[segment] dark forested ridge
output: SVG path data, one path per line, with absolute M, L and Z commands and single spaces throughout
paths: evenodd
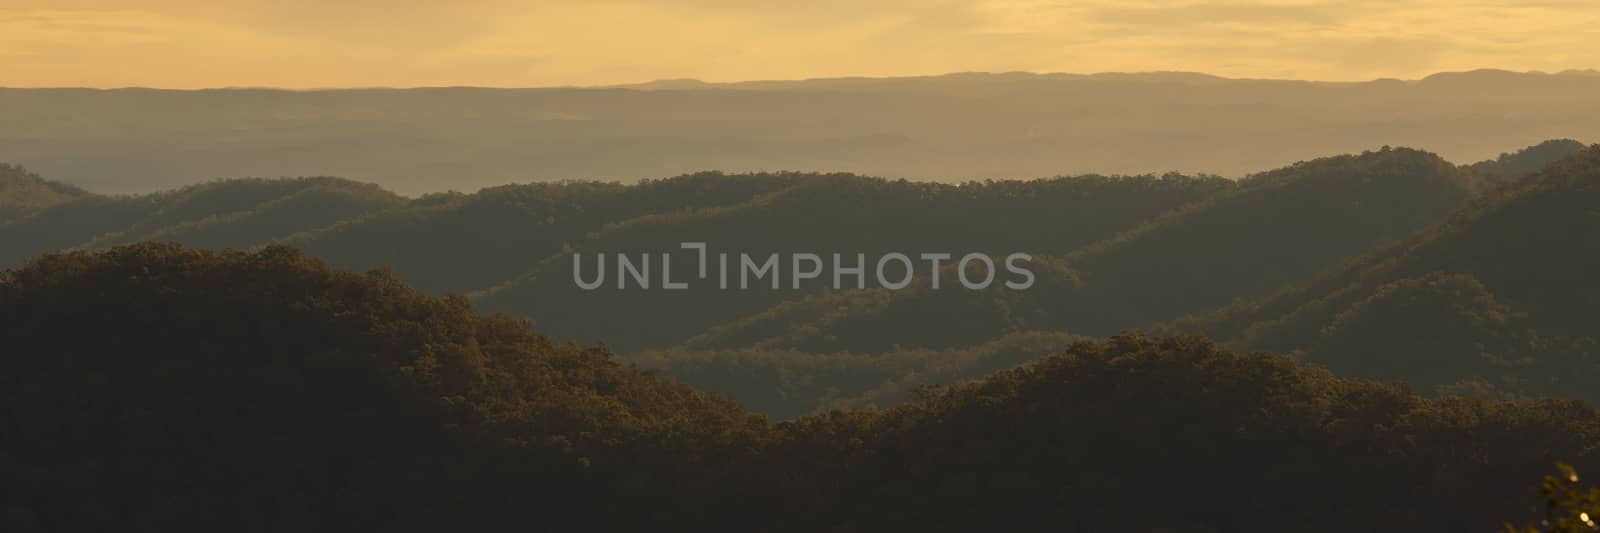
M 463 298 L 432 299 L 385 274 L 341 274 L 289 248 L 273 247 L 254 254 L 205 252 L 145 243 L 100 254 L 46 257 L 2 278 L 0 304 L 7 344 L 0 379 L 6 414 L 0 442 L 8 531 L 149 530 L 373 530 L 510 529 L 512 524 L 551 524 L 556 531 L 590 523 L 589 512 L 614 518 L 596 525 L 642 524 L 762 440 L 768 424 L 731 403 L 624 368 L 604 352 L 552 342 L 513 318 L 479 316 Z
M 141 243 L 100 252 L 45 256 L 0 276 L 0 473 L 0 527 L 7 531 L 440 531 L 977 531 L 1471 531 L 1533 517 L 1536 479 L 1560 459 L 1593 471 L 1600 413 L 1585 403 L 1560 400 L 1423 399 L 1402 386 L 1337 378 L 1277 355 L 1233 353 L 1200 338 L 1127 336 L 1059 343 L 1052 356 L 961 386 L 921 389 L 916 400 L 880 410 L 839 410 L 776 423 L 725 400 L 626 366 L 602 350 L 559 343 L 506 316 L 482 316 L 462 297 L 429 297 L 382 271 L 360 274 L 337 271 L 288 247 L 221 253 Z

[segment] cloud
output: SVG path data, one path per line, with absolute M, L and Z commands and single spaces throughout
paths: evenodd
M 1187 27 L 1222 24 L 1273 25 L 1290 25 L 1296 27 L 1334 25 L 1359 16 L 1356 6 L 1324 4 L 1214 3 L 1173 4 L 1133 7 L 1126 4 L 1093 8 L 1089 15 L 1101 21 L 1125 27 Z

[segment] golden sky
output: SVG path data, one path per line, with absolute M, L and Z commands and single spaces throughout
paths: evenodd
M 1078 72 L 1182 70 L 1236 77 L 1361 80 L 1385 77 L 1416 78 L 1438 71 L 1489 68 L 1554 71 L 1600 67 L 1600 0 L 1400 0 L 1378 1 L 1259 0 L 655 0 L 0 0 L 0 86 L 142 86 L 184 88 L 238 86 L 328 87 L 476 85 L 491 86 L 596 85 L 679 78 L 725 81 L 819 77 L 917 75 L 964 71 Z

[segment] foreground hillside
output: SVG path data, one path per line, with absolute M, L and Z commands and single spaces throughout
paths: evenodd
M 1560 458 L 1594 470 L 1600 413 L 1586 403 L 1550 400 L 1423 399 L 1400 386 L 1342 379 L 1266 354 L 1238 355 L 1199 339 L 1128 336 L 1066 344 L 1054 356 L 959 387 L 923 390 L 919 400 L 878 411 L 845 410 L 775 424 L 723 400 L 621 365 L 604 351 L 554 342 L 515 319 L 479 315 L 463 298 L 431 298 L 384 273 L 346 274 L 284 247 L 226 254 L 143 243 L 99 253 L 45 256 L 0 278 L 0 473 L 0 527 L 8 531 L 440 531 L 975 531 L 1467 531 L 1529 518 L 1534 481 Z
M 614 498 L 644 514 L 604 523 L 643 525 L 651 512 L 669 512 L 678 494 L 695 493 L 727 464 L 767 440 L 768 424 L 731 403 L 624 368 L 604 352 L 551 341 L 511 318 L 479 316 L 463 298 L 433 299 L 381 273 L 363 275 L 333 271 L 289 248 L 273 247 L 254 254 L 208 252 L 148 244 L 98 254 L 47 257 L 6 275 L 0 285 L 0 330 L 9 341 L 0 364 L 0 396 L 6 409 L 0 443 L 8 531 L 159 530 L 491 530 L 515 517 L 520 523 L 585 524 Z M 542 503 L 524 511 L 512 502 L 526 497 Z

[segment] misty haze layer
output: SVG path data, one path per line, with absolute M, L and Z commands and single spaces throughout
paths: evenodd
M 1457 163 L 1492 158 L 1504 149 L 1554 137 L 1600 140 L 1600 76 L 1590 72 L 1539 74 L 1480 71 L 1436 75 L 1417 81 L 1382 80 L 1363 83 L 1236 80 L 1181 73 L 1081 75 L 967 74 L 920 78 L 848 79 L 710 84 L 688 81 L 610 88 L 485 89 L 481 88 L 369 89 L 314 91 L 238 89 L 191 91 L 140 89 L 0 89 L 0 158 L 99 192 L 145 192 L 223 177 L 333 175 L 374 182 L 403 193 L 462 190 L 513 182 L 574 178 L 631 179 L 666 176 L 706 169 L 840 171 L 938 181 L 1091 173 L 1129 174 L 1183 171 L 1238 176 L 1333 152 L 1352 152 L 1387 144 L 1428 148 Z

